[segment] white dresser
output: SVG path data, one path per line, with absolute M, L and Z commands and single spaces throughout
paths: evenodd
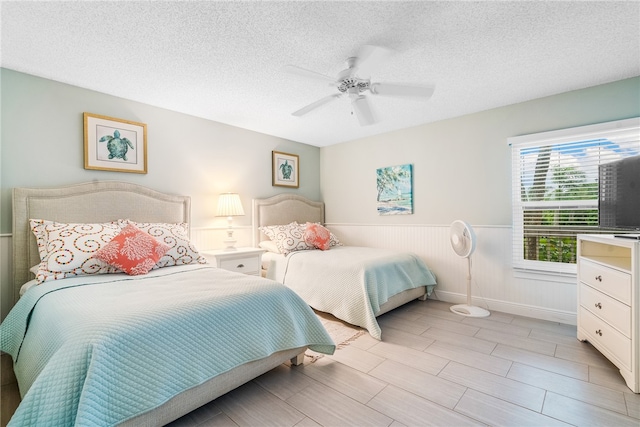
M 633 239 L 614 237 L 610 235 L 578 235 L 578 293 L 577 338 L 582 341 L 587 340 L 617 367 L 630 389 L 636 393 L 640 393 L 640 323 L 640 297 L 640 241 Z

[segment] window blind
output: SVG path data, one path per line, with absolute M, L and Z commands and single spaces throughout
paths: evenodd
M 613 233 L 598 227 L 598 166 L 602 164 L 640 154 L 640 118 L 619 121 L 510 138 L 508 142 L 512 147 L 513 268 L 562 273 L 575 273 L 577 233 Z

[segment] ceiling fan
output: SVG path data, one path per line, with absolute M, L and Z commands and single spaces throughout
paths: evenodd
M 434 91 L 434 86 L 397 83 L 390 83 L 372 82 L 369 76 L 372 71 L 391 54 L 391 50 L 383 47 L 368 45 L 364 45 L 359 50 L 357 55 L 346 60 L 347 68 L 339 72 L 336 77 L 329 76 L 292 65 L 285 66 L 285 71 L 293 74 L 326 82 L 331 86 L 336 88 L 337 92 L 322 98 L 292 113 L 293 116 L 301 117 L 345 95 L 349 97 L 353 110 L 361 126 L 373 125 L 377 121 L 368 99 L 366 95 L 427 99 L 431 97 Z

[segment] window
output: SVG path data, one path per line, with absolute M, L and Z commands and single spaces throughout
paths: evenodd
M 513 227 L 513 246 L 514 268 L 564 274 L 575 273 L 576 253 L 576 235 L 580 233 L 609 233 L 613 231 L 598 229 L 598 165 L 640 153 L 640 117 L 625 120 L 509 138 L 508 142 L 512 149 Z

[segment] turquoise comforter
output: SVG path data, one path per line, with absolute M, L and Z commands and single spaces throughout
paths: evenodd
M 20 390 L 23 400 L 11 420 L 9 426 L 112 426 L 157 407 L 179 393 L 244 363 L 266 357 L 278 351 L 305 346 L 322 353 L 333 354 L 335 345 L 311 309 L 295 293 L 278 283 L 257 277 L 238 274 L 208 266 L 192 265 L 155 270 L 146 276 L 105 275 L 92 278 L 80 277 L 45 283 L 27 291 L 0 326 L 0 348 L 12 356 Z

